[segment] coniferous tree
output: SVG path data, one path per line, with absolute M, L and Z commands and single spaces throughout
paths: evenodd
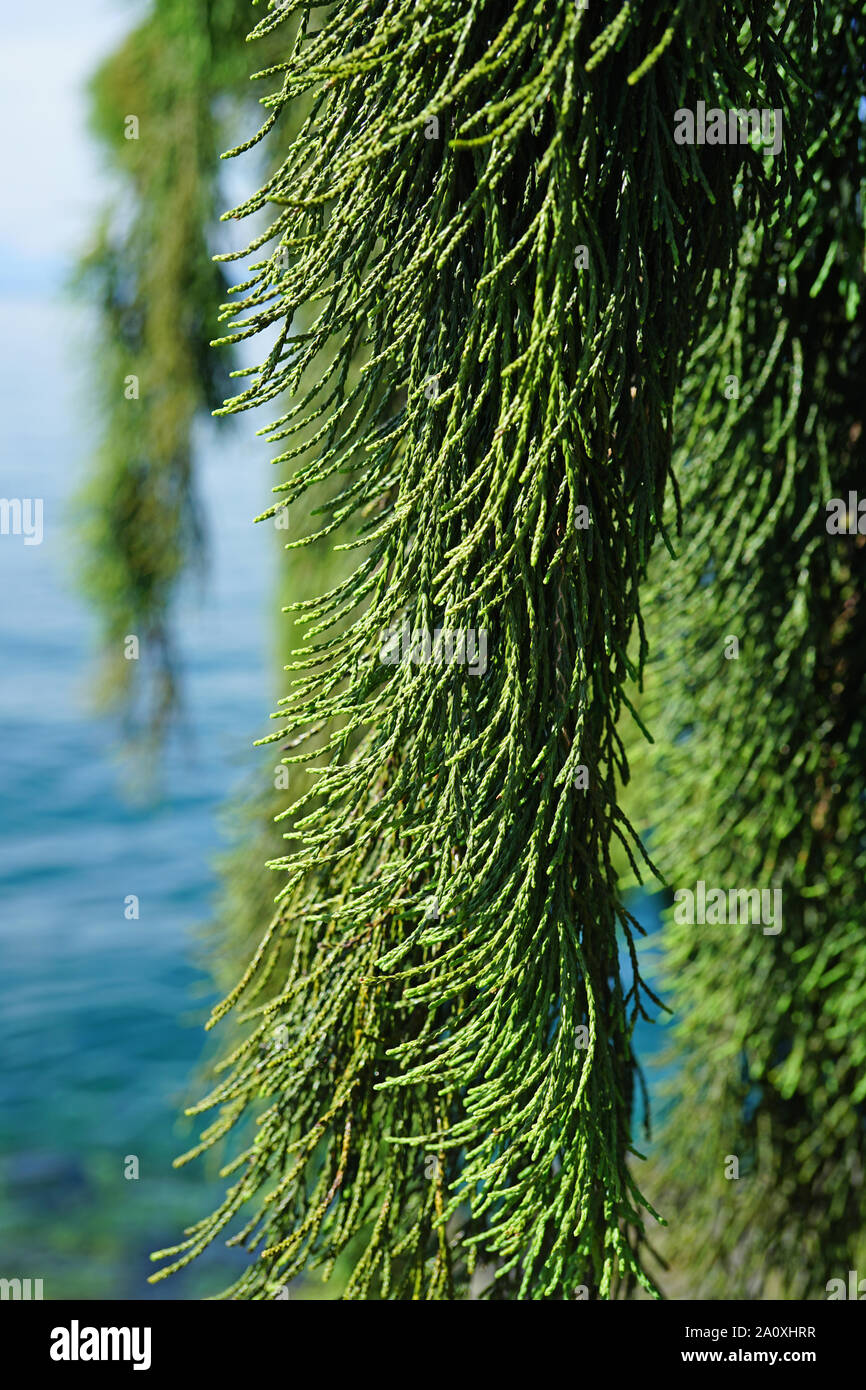
M 229 1165 L 236 1178 L 221 1209 L 194 1229 L 158 1277 L 188 1261 L 244 1210 L 240 1240 L 257 1254 L 232 1294 L 263 1299 L 303 1269 L 351 1258 L 345 1297 L 455 1297 L 464 1293 L 476 1258 L 497 1265 L 497 1291 L 522 1297 L 613 1296 L 647 1280 L 636 1245 L 646 1205 L 629 1170 L 635 1066 L 631 1038 L 645 990 L 637 968 L 628 990 L 620 982 L 618 931 L 635 963 L 635 923 L 623 905 L 611 857 L 616 842 L 640 853 L 618 793 L 629 772 L 616 723 L 646 650 L 629 660 L 641 581 L 660 521 L 670 469 L 673 399 L 715 281 L 729 278 L 743 225 L 770 217 L 792 171 L 790 158 L 674 145 L 673 112 L 709 96 L 721 107 L 785 107 L 786 47 L 793 29 L 809 37 L 811 6 L 718 1 L 692 16 L 682 7 L 584 11 L 571 4 L 376 1 L 333 5 L 317 30 L 307 6 L 282 6 L 260 22 L 262 37 L 300 16 L 286 59 L 274 65 L 264 133 L 277 140 L 291 102 L 307 99 L 310 111 L 277 172 L 238 214 L 270 210 L 274 221 L 249 249 L 278 244 L 245 281 L 230 343 L 276 325 L 278 338 L 253 383 L 228 409 L 293 397 L 270 431 L 292 473 L 275 491 L 288 504 L 333 481 L 318 536 L 353 526 L 359 560 L 350 578 L 305 608 L 310 643 L 279 717 L 317 771 L 307 797 L 294 806 L 277 910 L 243 978 L 214 1016 L 241 1005 L 249 1028 L 203 1108 L 222 1106 L 204 1147 L 259 1110 L 257 1136 Z M 430 633 L 447 629 L 468 638 L 476 665 L 431 659 Z M 410 661 L 392 661 L 393 637 L 406 623 Z M 313 730 L 328 751 L 303 750 Z

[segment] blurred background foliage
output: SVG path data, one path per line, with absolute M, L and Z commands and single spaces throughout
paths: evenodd
M 205 560 L 205 539 L 196 498 L 193 430 L 196 419 L 220 406 L 229 390 L 230 355 L 210 348 L 229 283 L 224 267 L 213 262 L 226 195 L 220 176 L 220 156 L 256 99 L 250 82 L 251 52 L 244 41 L 249 25 L 249 9 L 230 0 L 155 0 L 146 17 L 95 74 L 91 85 L 91 124 L 115 178 L 116 192 L 77 271 L 81 295 L 99 307 L 101 331 L 93 373 L 102 424 L 102 446 L 80 500 L 84 536 L 83 583 L 101 617 L 105 658 L 98 688 L 103 701 L 129 715 L 132 726 L 159 735 L 178 706 L 179 690 L 171 623 L 172 607 L 182 575 Z M 139 663 L 121 659 L 126 635 L 137 634 L 142 649 Z M 256 46 L 263 67 L 270 55 L 267 43 Z
M 674 1010 L 671 1105 L 656 1146 L 650 1196 L 671 1222 L 658 1247 L 675 1265 L 671 1293 L 706 1298 L 825 1298 L 827 1282 L 866 1263 L 866 1036 L 866 946 L 862 887 L 866 870 L 866 536 L 827 534 L 828 501 L 862 491 L 866 468 L 866 51 L 862 21 L 843 5 L 828 7 L 819 51 L 798 54 L 802 72 L 819 62 L 818 100 L 804 108 L 803 196 L 773 224 L 746 230 L 732 306 L 712 316 L 680 397 L 678 466 L 684 522 L 677 560 L 657 554 L 647 593 L 646 614 L 652 659 L 639 709 L 656 742 L 650 747 L 636 728 L 630 741 L 634 780 L 624 799 L 671 887 L 781 888 L 784 917 L 779 935 L 764 935 L 758 926 L 690 926 L 665 915 L 661 991 Z M 739 1159 L 738 1181 L 724 1175 L 729 1155 Z M 731 636 L 739 638 L 739 658 L 724 659 Z

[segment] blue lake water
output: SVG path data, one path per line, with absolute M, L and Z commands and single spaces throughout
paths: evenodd
M 131 794 L 129 766 L 119 754 L 118 727 L 94 714 L 87 692 L 94 664 L 94 620 L 74 588 L 76 537 L 67 502 L 87 465 L 87 426 L 74 394 L 81 380 L 73 349 L 86 340 L 87 321 L 72 306 L 27 295 L 6 298 L 0 359 L 1 495 L 44 498 L 44 542 L 28 547 L 21 536 L 0 537 L 0 727 L 2 731 L 0 820 L 0 1244 L 4 1276 L 44 1278 L 46 1296 L 147 1296 L 148 1250 L 177 1239 L 183 1223 L 202 1216 L 221 1185 L 203 1191 L 202 1172 L 177 1173 L 169 1166 L 191 1132 L 176 1121 L 182 1101 L 195 1094 L 194 1071 L 202 1052 L 201 1021 L 212 996 L 194 958 L 197 928 L 207 919 L 217 882 L 212 860 L 221 843 L 217 815 L 231 792 L 261 758 L 250 746 L 263 731 L 277 690 L 272 647 L 276 555 L 273 535 L 252 524 L 270 485 L 267 460 L 248 423 L 223 440 L 208 426 L 202 433 L 199 464 L 212 561 L 205 594 L 185 594 L 178 621 L 184 670 L 187 734 L 170 742 L 161 774 L 145 796 Z M 209 1286 L 206 1272 L 158 1286 L 152 1296 L 188 1296 Z M 140 1180 L 123 1179 L 125 1156 L 139 1157 Z M 123 916 L 128 893 L 141 899 L 138 921 Z M 210 1288 L 224 1285 L 225 1255 L 210 1275 Z

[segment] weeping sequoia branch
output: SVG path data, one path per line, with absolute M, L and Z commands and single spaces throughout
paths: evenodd
M 352 524 L 357 562 L 349 580 L 302 608 L 309 642 L 278 716 L 296 742 L 286 761 L 316 768 L 291 822 L 276 913 L 244 977 L 213 1018 L 243 1005 L 248 1030 L 201 1109 L 221 1107 L 192 1157 L 255 1112 L 258 1132 L 225 1171 L 236 1175 L 222 1207 L 170 1251 L 157 1279 L 188 1262 L 241 1212 L 246 1224 L 231 1238 L 256 1253 L 228 1296 L 266 1299 L 303 1269 L 350 1261 L 343 1297 L 464 1297 L 476 1258 L 497 1267 L 492 1297 L 613 1297 L 649 1281 L 639 1253 L 645 1203 L 628 1168 L 636 1071 L 631 1035 L 649 994 L 637 971 L 634 922 L 621 901 L 611 857 L 614 843 L 643 855 L 617 798 L 629 774 L 616 722 L 644 656 L 637 592 L 660 521 L 670 471 L 673 398 L 715 281 L 730 282 L 742 223 L 771 213 L 790 176 L 789 145 L 775 161 L 748 147 L 710 150 L 673 143 L 673 112 L 707 97 L 720 107 L 782 107 L 787 29 L 810 32 L 810 6 L 743 3 L 578 8 L 570 1 L 335 4 L 314 33 L 306 5 L 267 13 L 258 36 L 294 18 L 261 134 L 277 140 L 289 104 L 306 96 L 310 112 L 278 172 L 235 216 L 272 209 L 272 226 L 243 255 L 273 243 L 242 286 L 226 342 L 237 343 L 275 326 L 277 340 L 251 386 L 225 408 L 238 411 L 290 392 L 291 404 L 269 431 L 287 473 L 275 505 L 296 502 L 313 485 L 339 479 L 316 535 Z M 382 661 L 382 634 L 406 621 L 415 635 L 451 629 L 486 647 L 486 663 Z M 619 977 L 618 930 L 635 968 L 629 989 Z M 326 737 L 326 758 L 305 747 L 313 729 Z M 637 624 L 638 661 L 626 650 Z
M 672 914 L 664 933 L 671 999 L 679 1017 L 675 1108 L 661 1144 L 664 1189 L 675 1207 L 687 1201 L 690 1220 L 670 1235 L 676 1264 L 701 1296 L 820 1298 L 866 1256 L 866 1185 L 863 1168 L 866 1127 L 866 1047 L 862 1036 L 866 967 L 862 925 L 866 838 L 864 689 L 866 685 L 866 542 L 854 507 L 848 535 L 837 524 L 866 479 L 866 132 L 857 108 L 866 83 L 863 16 L 846 3 L 830 9 L 817 47 L 822 75 L 802 120 L 809 152 L 801 194 L 781 223 L 752 228 L 745 235 L 732 302 L 717 306 L 684 388 L 681 403 L 684 546 L 674 568 L 660 555 L 646 593 L 653 660 L 641 712 L 657 740 L 645 770 L 632 759 L 661 869 L 676 889 L 705 884 L 781 890 L 780 931 L 689 925 Z M 725 1155 L 739 1158 L 740 1181 L 725 1181 Z M 727 637 L 739 638 L 739 659 L 723 660 Z

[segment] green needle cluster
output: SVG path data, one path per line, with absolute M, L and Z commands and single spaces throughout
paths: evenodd
M 568 0 L 343 0 L 326 9 L 289 4 L 269 9 L 253 37 L 285 36 L 285 57 L 260 76 L 271 84 L 260 139 L 277 144 L 298 101 L 305 115 L 263 188 L 230 215 L 268 219 L 242 255 L 256 257 L 228 313 L 227 345 L 268 334 L 265 359 L 226 412 L 275 402 L 276 507 L 319 497 L 301 546 L 340 536 L 355 561 L 347 579 L 297 609 L 306 631 L 272 741 L 292 739 L 287 763 L 308 770 L 309 789 L 287 809 L 277 908 L 244 975 L 212 1020 L 233 1009 L 246 1028 L 201 1109 L 219 1108 L 194 1155 L 255 1116 L 255 1133 L 224 1171 L 234 1178 L 223 1205 L 170 1251 L 157 1279 L 189 1262 L 237 1217 L 251 1263 L 227 1296 L 270 1299 L 302 1270 L 347 1268 L 343 1298 L 466 1297 L 477 1262 L 495 1271 L 492 1298 L 621 1297 L 639 1284 L 654 1293 L 639 1248 L 647 1205 L 631 1172 L 636 1023 L 653 999 L 637 968 L 636 923 L 624 905 L 612 854 L 646 858 L 621 804 L 629 769 L 618 723 L 647 652 L 638 594 L 655 540 L 668 538 L 662 516 L 671 473 L 675 397 L 708 309 L 734 278 L 743 226 L 770 222 L 791 191 L 797 131 L 776 161 L 750 147 L 713 151 L 673 143 L 673 112 L 706 97 L 722 107 L 788 107 L 792 35 L 809 44 L 812 5 L 710 0 L 702 7 L 575 5 Z M 458 661 L 383 661 L 383 635 L 406 624 L 423 659 L 425 633 L 455 631 L 487 644 L 484 672 Z M 621 947 L 632 964 L 627 986 L 620 971 Z

